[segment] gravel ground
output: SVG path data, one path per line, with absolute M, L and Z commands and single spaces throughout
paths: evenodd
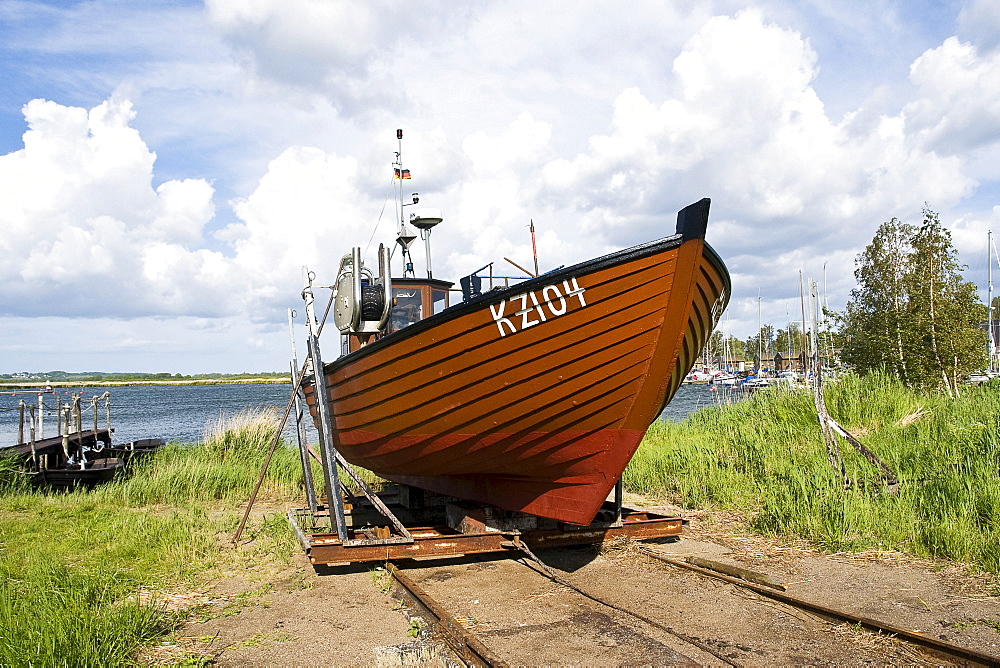
M 701 577 L 650 558 L 627 541 L 610 546 L 541 551 L 537 555 L 572 584 L 614 605 L 641 615 L 646 621 L 594 601 L 547 578 L 531 560 L 472 558 L 398 564 L 419 584 L 465 624 L 482 642 L 511 665 L 721 665 L 724 660 L 736 665 L 947 665 L 903 643 L 843 624 L 837 625 L 726 583 Z M 174 640 L 145 658 L 149 662 L 175 662 L 184 655 L 223 666 L 294 665 L 383 666 L 448 664 L 442 644 L 425 634 L 393 597 L 386 573 L 370 566 L 313 569 L 300 554 L 295 565 L 280 572 L 262 572 L 252 567 L 218 582 L 210 589 L 178 598 L 178 607 L 200 605 L 201 616 L 178 631 Z M 666 508 L 692 520 L 679 541 L 653 544 L 653 549 L 673 557 L 700 556 L 753 569 L 786 583 L 789 594 L 885 621 L 1000 656 L 1000 591 L 994 578 L 969 573 L 964 567 L 914 559 L 895 553 L 823 554 L 802 543 L 762 539 L 743 532 L 739 518 Z M 629 505 L 641 506 L 640 499 L 630 498 Z

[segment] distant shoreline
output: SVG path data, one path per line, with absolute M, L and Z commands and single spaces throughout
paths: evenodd
M 265 378 L 211 379 L 124 381 L 67 381 L 54 383 L 33 381 L 29 382 L 0 382 L 0 389 L 9 390 L 36 390 L 50 387 L 54 389 L 63 388 L 98 387 L 168 386 L 203 385 L 233 385 L 256 384 L 287 384 L 292 383 L 290 377 L 269 377 Z

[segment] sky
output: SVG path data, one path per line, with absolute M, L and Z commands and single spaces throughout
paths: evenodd
M 925 206 L 939 214 L 984 300 L 987 288 L 987 232 L 1000 229 L 1000 1 L 825 0 L 572 2 L 261 0 L 0 2 L 0 373 L 55 370 L 183 373 L 279 371 L 289 368 L 288 308 L 294 309 L 301 357 L 303 265 L 322 287 L 333 284 L 340 257 L 356 244 L 373 263 L 378 243 L 393 244 L 398 216 L 392 174 L 397 128 L 403 129 L 402 158 L 423 205 L 442 209 L 444 220 L 432 233 L 434 276 L 455 280 L 493 261 L 497 273 L 519 274 L 503 257 L 531 267 L 530 221 L 534 222 L 542 272 L 672 234 L 677 210 L 706 196 L 713 200 L 707 240 L 727 262 L 734 288 L 722 331 L 746 339 L 761 322 L 783 328 L 799 318 L 799 276 L 816 281 L 829 308 L 842 311 L 854 285 L 854 262 L 881 224 L 893 217 L 918 224 Z M 419 273 L 425 262 L 419 242 L 412 251 Z

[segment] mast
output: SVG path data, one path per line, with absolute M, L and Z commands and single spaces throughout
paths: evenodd
M 412 260 L 409 250 L 417 235 L 405 223 L 405 206 L 408 206 L 403 201 L 403 178 L 409 178 L 409 172 L 403 168 L 401 156 L 402 150 L 402 129 L 397 129 L 398 149 L 395 153 L 395 159 L 393 163 L 394 171 L 394 181 L 399 181 L 399 223 L 397 237 L 397 243 L 401 246 L 402 252 L 403 271 L 402 278 L 415 277 Z M 416 192 L 412 196 L 414 204 L 418 202 L 419 198 Z
M 763 333 L 761 311 L 761 296 L 759 291 L 758 298 L 758 371 L 759 373 L 763 367 Z
M 399 180 L 399 208 L 400 216 L 397 242 L 403 247 L 403 256 L 404 268 L 403 278 L 416 278 L 409 249 L 416 237 L 415 233 L 406 225 L 405 207 L 419 204 L 419 193 L 411 193 L 412 200 L 409 204 L 403 201 L 403 180 L 411 178 L 409 170 L 403 168 L 401 157 L 401 149 L 402 129 L 397 129 L 397 138 L 399 146 L 394 163 L 394 180 Z M 432 228 L 443 220 L 439 209 L 424 209 L 412 212 L 409 217 L 409 222 L 420 231 L 420 238 L 424 240 L 427 279 L 433 278 L 432 270 L 430 237 Z
M 988 266 L 988 287 L 987 310 L 987 325 L 988 343 L 987 347 L 988 357 L 988 372 L 994 371 L 995 346 L 992 321 L 993 321 L 992 294 L 993 290 L 992 277 L 992 264 L 989 257 L 990 252 L 992 248 L 992 231 L 988 230 L 987 264 Z

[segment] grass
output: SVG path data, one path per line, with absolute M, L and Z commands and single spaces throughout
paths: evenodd
M 913 392 L 889 377 L 877 374 L 866 377 L 848 376 L 826 388 L 826 399 L 831 414 L 889 465 L 901 479 L 898 493 L 884 488 L 875 469 L 845 443 L 840 445 L 852 486 L 845 490 L 842 478 L 830 467 L 810 394 L 779 389 L 758 392 L 746 401 L 700 411 L 681 423 L 656 423 L 651 429 L 625 474 L 625 486 L 632 491 L 673 498 L 687 507 L 737 509 L 748 515 L 753 529 L 766 534 L 805 538 L 828 550 L 895 549 L 916 555 L 968 562 L 995 574 L 1000 571 L 1000 383 L 969 388 L 958 398 Z
M 151 461 L 143 466 L 131 477 L 101 489 L 102 494 L 121 503 L 132 505 L 167 504 L 183 504 L 194 501 L 228 500 L 245 501 L 256 482 L 265 455 L 272 444 L 279 419 L 278 411 L 271 406 L 220 417 L 216 423 L 209 425 L 201 444 L 170 443 Z M 287 447 L 278 447 L 268 469 L 268 475 L 259 494 L 268 498 L 286 499 L 299 497 L 302 480 L 301 466 L 297 451 Z
M 136 665 L 139 649 L 161 639 L 193 610 L 171 610 L 153 592 L 188 591 L 224 568 L 245 568 L 246 560 L 285 562 L 296 547 L 283 516 L 274 514 L 251 522 L 246 535 L 250 544 L 235 548 L 228 543 L 275 432 L 277 418 L 273 410 L 243 412 L 212 426 L 201 445 L 173 443 L 139 466 L 132 477 L 88 492 L 50 493 L 30 491 L 18 474 L 0 467 L 0 665 Z M 273 500 L 301 497 L 301 475 L 297 450 L 279 445 L 262 492 Z

